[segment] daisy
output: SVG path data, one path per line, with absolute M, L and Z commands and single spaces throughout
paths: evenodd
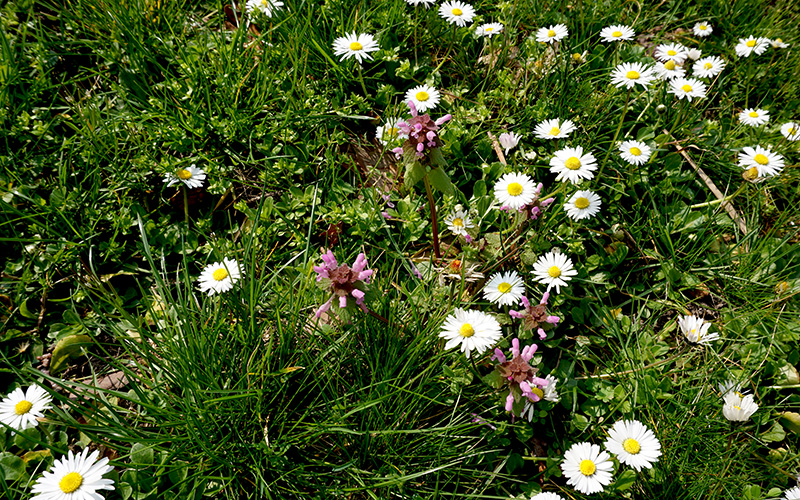
M 458 1 L 444 2 L 439 8 L 439 15 L 452 24 L 463 27 L 468 23 L 472 22 L 475 15 L 475 9 L 469 4 Z
M 739 166 L 746 169 L 756 168 L 759 177 L 773 176 L 779 174 L 785 164 L 782 156 L 756 144 L 755 148 L 749 147 L 744 147 L 743 152 L 739 153 Z
M 579 273 L 574 269 L 572 261 L 565 255 L 559 252 L 551 251 L 540 257 L 534 265 L 532 273 L 536 281 L 540 283 L 547 284 L 547 292 L 554 286 L 556 289 L 556 293 L 560 293 L 560 286 L 567 286 L 567 282 Z
M 569 217 L 575 220 L 587 219 L 593 217 L 599 212 L 601 205 L 601 198 L 592 191 L 586 190 L 575 192 L 564 205 L 564 209 Z
M 551 139 L 566 138 L 576 128 L 573 122 L 569 120 L 565 120 L 559 124 L 559 119 L 549 119 L 551 120 L 546 120 L 537 125 L 534 130 L 536 137 L 543 139 Z
M 685 76 L 685 71 L 681 65 L 672 60 L 661 63 L 657 63 L 655 66 L 655 71 L 659 78 L 663 80 L 671 80 L 671 79 Z
M 550 160 L 550 172 L 557 174 L 556 180 L 561 181 L 568 181 L 575 185 L 584 179 L 590 179 L 594 176 L 593 171 L 597 169 L 596 158 L 590 153 L 583 154 L 583 148 L 578 146 L 574 148 L 565 148 L 554 153 L 555 156 Z
M 612 480 L 613 463 L 606 452 L 602 452 L 599 446 L 585 442 L 573 444 L 571 448 L 566 451 L 561 467 L 564 474 L 567 478 L 567 484 L 571 485 L 578 491 L 587 495 L 604 491 L 604 486 L 609 484 Z
M 466 212 L 458 210 L 448 215 L 448 216 L 445 220 L 445 223 L 451 232 L 456 235 L 464 236 L 468 235 L 467 229 L 473 228 L 474 225 Z
M 578 52 L 571 54 L 571 61 L 575 64 L 581 64 L 586 63 L 586 57 L 588 53 L 588 51 L 584 51 L 581 53 Z
M 37 385 L 31 385 L 24 392 L 22 388 L 17 388 L 13 391 L 4 399 L 0 403 L 0 422 L 18 431 L 21 431 L 38 425 L 38 418 L 43 417 L 43 412 L 50 408 L 50 404 L 52 399 L 46 391 L 41 387 Z
M 272 17 L 273 13 L 281 8 L 284 4 L 283 2 L 274 0 L 248 0 L 245 6 L 246 11 L 249 15 L 253 15 L 256 12 L 261 12 L 267 17 Z
M 655 77 L 652 68 L 646 66 L 640 63 L 623 63 L 615 67 L 611 74 L 611 83 L 618 88 L 625 87 L 629 89 L 633 88 L 637 83 L 647 87 Z
M 705 83 L 693 78 L 677 78 L 670 81 L 670 87 L 667 92 L 673 94 L 680 99 L 686 98 L 690 103 L 693 98 L 705 98 L 707 87 Z
M 687 48 L 678 43 L 672 43 L 670 44 L 662 44 L 657 46 L 654 55 L 657 60 L 664 62 L 670 60 L 674 61 L 678 64 L 682 64 L 688 56 Z
M 357 34 L 354 32 L 343 37 L 336 38 L 333 43 L 333 47 L 334 55 L 341 56 L 340 61 L 353 57 L 360 63 L 365 59 L 373 60 L 369 52 L 377 51 L 379 47 L 373 36 L 369 34 Z
M 200 187 L 202 187 L 203 182 L 206 178 L 206 173 L 201 169 L 192 164 L 192 165 L 186 168 L 181 168 L 173 172 L 167 173 L 164 178 L 163 181 L 167 183 L 167 188 L 179 182 L 183 182 L 189 189 Z
M 435 0 L 406 0 L 407 3 L 412 6 L 423 5 L 426 9 L 435 3 Z
M 736 54 L 740 57 L 748 57 L 752 54 L 760 55 L 767 49 L 769 42 L 768 38 L 758 37 L 739 38 L 739 42 L 735 47 Z
M 481 25 L 477 28 L 475 32 L 477 36 L 491 37 L 503 31 L 504 25 L 500 23 L 489 23 Z
M 543 492 L 538 494 L 531 497 L 530 500 L 565 500 L 561 496 L 555 493 L 549 492 Z
M 556 385 L 559 379 L 551 375 L 546 375 L 545 379 L 548 383 L 543 390 L 543 399 L 553 402 L 559 402 L 560 398 L 556 390 Z
M 491 302 L 501 305 L 510 305 L 518 303 L 525 292 L 524 282 L 515 271 L 511 271 L 504 273 L 497 273 L 490 277 L 483 290 L 484 298 Z
M 514 132 L 510 133 L 502 133 L 498 138 L 500 145 L 504 148 L 506 156 L 509 152 L 509 151 L 517 146 L 521 138 L 522 137 Z
M 693 315 L 686 316 L 678 317 L 678 326 L 688 341 L 692 343 L 701 344 L 709 343 L 715 340 L 719 337 L 718 333 L 707 333 L 711 325 L 711 324 L 704 321 L 704 320 Z
M 600 32 L 601 41 L 607 43 L 611 42 L 632 40 L 635 35 L 635 31 L 630 26 L 624 25 L 614 25 L 603 28 Z
M 800 486 L 796 486 L 784 492 L 784 499 L 787 500 L 800 500 Z
M 792 122 L 782 124 L 780 131 L 783 136 L 789 141 L 796 141 L 800 140 L 800 124 Z
M 740 112 L 738 116 L 740 122 L 749 126 L 757 126 L 765 124 L 769 121 L 769 115 L 768 111 L 762 109 L 748 108 Z
M 619 145 L 620 155 L 621 157 L 630 164 L 639 165 L 646 163 L 649 159 L 652 152 L 651 148 L 644 143 L 639 141 L 632 140 L 623 142 Z
M 76 455 L 70 450 L 67 456 L 55 461 L 50 471 L 44 472 L 34 485 L 31 491 L 36 494 L 30 500 L 102 500 L 102 495 L 98 494 L 96 490 L 114 490 L 114 481 L 110 479 L 105 479 L 101 476 L 113 471 L 113 467 L 108 465 L 108 458 L 97 459 L 100 452 L 96 450 L 87 457 L 89 449 L 85 448 L 80 454 Z
M 543 43 L 552 43 L 555 41 L 559 41 L 568 36 L 568 30 L 565 24 L 556 24 L 558 25 L 553 25 L 548 28 L 541 28 L 537 31 L 536 40 Z
M 233 288 L 233 286 L 241 277 L 242 272 L 236 260 L 224 258 L 222 262 L 217 262 L 207 265 L 198 279 L 198 285 L 201 292 L 208 292 L 209 296 L 227 291 Z
M 784 43 L 781 38 L 778 38 L 771 41 L 771 44 L 773 48 L 788 48 L 789 44 Z
M 698 60 L 702 55 L 702 50 L 696 48 L 692 48 L 687 50 L 687 54 L 688 58 L 694 61 Z
M 528 175 L 515 173 L 507 173 L 502 176 L 494 186 L 494 191 L 495 197 L 502 206 L 507 206 L 511 209 L 518 210 L 534 200 L 537 194 L 536 186 L 533 181 Z
M 499 340 L 502 336 L 500 324 L 495 318 L 477 310 L 465 310 L 458 307 L 452 314 L 447 317 L 438 336 L 447 339 L 445 349 L 450 349 L 458 345 L 468 359 L 473 350 L 480 354 L 487 350 Z
M 692 68 L 694 75 L 703 78 L 711 78 L 716 76 L 725 68 L 726 64 L 724 60 L 716 56 L 710 56 L 700 59 L 694 63 Z
M 745 395 L 741 393 L 742 387 L 741 383 L 733 379 L 728 379 L 723 382 L 719 383 L 718 386 L 719 391 L 723 398 L 729 393 L 735 393 L 740 396 Z
M 660 443 L 651 430 L 636 420 L 620 420 L 615 423 L 609 431 L 609 437 L 605 443 L 606 449 L 615 455 L 620 462 L 630 466 L 638 472 L 643 468 L 652 468 L 652 464 L 657 461 L 662 452 Z
M 440 92 L 433 87 L 426 85 L 420 85 L 407 91 L 405 95 L 405 102 L 413 101 L 416 108 L 419 113 L 423 113 L 428 110 L 436 107 L 440 100 Z
M 376 137 L 382 144 L 386 145 L 396 140 L 409 138 L 407 137 L 409 136 L 397 127 L 398 123 L 404 121 L 399 118 L 392 118 L 387 120 L 384 124 L 377 127 L 376 130 Z
M 712 26 L 705 22 L 698 22 L 693 27 L 693 31 L 696 36 L 701 37 L 706 37 L 710 35 L 713 31 Z
M 741 422 L 747 421 L 760 407 L 755 403 L 752 395 L 744 395 L 733 392 L 728 392 L 723 399 L 723 414 L 728 421 Z

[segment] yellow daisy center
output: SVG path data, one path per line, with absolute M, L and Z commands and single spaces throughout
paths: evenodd
M 579 61 L 582 59 L 582 55 L 579 53 L 573 53 L 572 55 L 572 59 L 575 61 Z
M 639 443 L 635 439 L 629 438 L 623 441 L 622 445 L 625 451 L 631 454 L 638 454 L 641 448 Z
M 576 170 L 580 168 L 581 166 L 581 160 L 576 157 L 569 157 L 565 162 L 565 167 L 568 169 L 572 170 Z
M 700 24 L 699 29 L 704 31 L 705 29 L 706 31 L 707 27 L 706 25 L 701 25 Z
M 584 209 L 588 207 L 590 203 L 588 199 L 584 197 L 580 197 L 576 199 L 574 203 L 577 208 L 580 209 Z
M 398 129 L 394 127 L 392 127 L 390 128 L 385 130 L 385 135 L 394 136 L 400 135 L 398 133 Z
M 669 56 L 673 56 L 677 55 L 677 52 L 675 50 L 671 49 L 667 51 L 667 53 Z
M 460 328 L 459 330 L 459 334 L 463 337 L 468 338 L 474 335 L 475 331 L 473 327 L 468 323 L 464 323 Z
M 734 405 L 733 408 L 737 410 L 741 410 L 741 407 L 739 406 Z
M 214 271 L 212 276 L 215 281 L 221 281 L 228 277 L 228 273 L 226 269 L 222 268 L 221 268 Z
M 629 153 L 634 156 L 639 156 L 643 153 L 641 151 L 637 146 L 636 148 L 635 146 L 630 148 Z
M 757 167 L 750 167 L 745 173 L 746 178 L 750 180 L 757 178 L 759 174 L 758 171 Z
M 555 136 L 559 135 L 561 131 L 560 130 L 558 127 L 554 127 L 550 130 L 549 135 Z
M 532 393 L 539 397 L 539 399 L 543 398 L 544 394 L 544 393 L 540 388 L 536 387 L 532 387 L 531 390 Z
M 759 116 L 757 112 L 753 111 L 749 113 L 749 116 L 752 118 L 757 118 Z
M 561 271 L 559 267 L 557 266 L 551 266 L 548 270 L 548 275 L 553 278 L 557 278 L 561 276 Z
M 613 37 L 620 37 L 622 36 L 622 32 L 620 31 L 614 31 L 612 34 Z
M 636 71 L 631 70 L 626 73 L 626 77 L 629 79 L 634 80 L 639 79 L 640 75 L 637 71 Z
M 519 183 L 515 182 L 513 182 L 508 185 L 507 190 L 508 194 L 512 196 L 518 196 L 522 194 L 523 190 L 523 186 Z
M 464 224 L 463 219 L 459 218 L 455 218 L 452 223 L 454 227 L 464 228 Z
M 350 50 L 353 51 L 358 51 L 363 49 L 363 47 L 360 43 L 356 41 L 357 42 L 351 42 L 350 46 Z
M 192 176 L 192 172 L 186 169 L 179 169 L 176 173 L 177 177 L 183 180 L 187 180 L 191 178 Z
M 262 6 L 268 8 L 270 7 L 270 3 L 269 0 L 262 0 L 261 3 Z
M 712 68 L 713 67 L 712 63 L 708 62 L 704 64 L 704 69 L 708 70 Z
M 453 10 L 452 8 L 452 14 L 455 16 L 460 16 L 464 13 L 463 12 L 462 10 L 458 8 L 454 8 Z
M 449 265 L 450 268 L 452 272 L 459 272 L 461 268 L 461 260 L 456 259 L 452 261 Z
M 581 473 L 585 476 L 590 476 L 594 474 L 596 470 L 596 466 L 591 460 L 585 459 L 580 462 L 579 468 Z
M 756 154 L 754 158 L 754 159 L 758 164 L 763 165 L 767 165 L 769 161 L 767 157 L 765 155 L 761 154 Z
M 75 472 L 70 472 L 61 479 L 59 483 L 59 487 L 63 493 L 69 494 L 75 491 L 82 485 L 83 481 L 83 477 L 79 473 Z
M 793 128 L 788 129 L 788 135 L 794 135 L 796 132 L 796 128 L 792 127 Z
M 554 37 L 556 34 L 556 32 L 554 30 L 550 29 L 547 34 L 549 38 L 550 37 Z
M 28 413 L 32 407 L 32 403 L 26 400 L 22 400 L 16 404 L 14 408 L 17 415 L 22 415 Z
M 489 32 L 493 31 L 493 27 L 488 27 L 483 31 L 488 32 Z
M 676 64 L 674 61 L 670 60 L 665 63 L 664 66 L 667 70 L 671 70 L 669 71 L 675 70 L 676 66 Z
M 750 40 L 746 42 L 746 46 L 749 47 L 754 47 L 756 45 L 756 41 L 754 40 Z
M 430 97 L 428 93 L 424 91 L 421 91 L 416 94 L 416 99 L 423 102 L 428 100 Z
M 692 87 L 688 84 L 684 84 L 682 87 L 682 90 L 685 92 L 690 92 L 692 91 Z
M 775 42 L 776 44 L 780 44 L 782 43 L 782 39 L 781 38 L 777 38 L 776 40 L 775 38 Z
M 498 291 L 503 294 L 507 293 L 511 290 L 512 286 L 512 285 L 506 282 L 502 282 L 498 287 Z

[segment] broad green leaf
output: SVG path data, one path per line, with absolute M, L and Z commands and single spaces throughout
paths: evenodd
M 784 439 L 786 434 L 783 428 L 778 422 L 775 422 L 769 430 L 761 435 L 761 438 L 766 442 L 778 442 Z
M 51 357 L 50 368 L 51 373 L 55 374 L 66 368 L 68 360 L 82 355 L 82 349 L 87 349 L 92 343 L 92 339 L 87 335 L 80 335 L 71 335 L 60 340 L 56 346 Z
M 636 473 L 631 470 L 625 470 L 619 475 L 617 479 L 613 484 L 612 487 L 618 491 L 622 491 L 631 487 L 635 483 L 636 479 Z
M 786 429 L 796 434 L 800 435 L 800 414 L 793 412 L 782 412 L 780 415 L 780 421 Z
M 445 172 L 440 168 L 435 168 L 428 173 L 428 177 L 434 189 L 447 195 L 454 195 L 454 186 Z
M 14 481 L 22 477 L 25 472 L 25 463 L 23 459 L 9 452 L 0 453 L 0 469 L 6 481 Z
M 141 443 L 135 443 L 131 449 L 131 457 L 132 463 L 139 464 L 147 465 L 151 465 L 154 461 L 154 453 L 152 447 L 147 446 Z
M 424 177 L 425 173 L 425 168 L 417 161 L 413 161 L 415 162 L 406 163 L 406 167 L 404 181 L 405 185 L 410 188 L 417 184 Z

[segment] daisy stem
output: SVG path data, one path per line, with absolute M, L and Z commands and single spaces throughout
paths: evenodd
M 185 221 L 186 222 L 188 228 L 189 221 L 188 200 L 188 191 L 186 185 L 182 186 L 183 194 L 183 201 Z
M 364 93 L 364 97 L 367 98 L 368 94 L 366 88 L 365 81 L 363 75 L 363 68 L 359 63 L 359 79 L 362 89 Z
M 431 185 L 427 173 L 423 177 L 427 197 L 431 216 L 433 236 L 434 254 L 437 260 L 441 258 L 439 246 L 438 229 L 436 210 Z
M 599 169 L 596 176 L 599 179 L 606 165 L 611 152 L 616 142 L 624 122 L 629 103 L 631 91 L 631 88 L 628 88 L 626 96 L 625 106 L 624 106 L 619 123 L 612 140 L 610 145 L 607 151 L 602 164 Z

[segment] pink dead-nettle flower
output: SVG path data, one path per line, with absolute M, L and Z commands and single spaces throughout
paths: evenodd
M 405 121 L 398 122 L 395 127 L 404 134 L 408 136 L 405 141 L 402 147 L 397 147 L 392 150 L 399 159 L 405 153 L 414 155 L 418 158 L 423 158 L 429 150 L 440 147 L 441 143 L 437 132 L 440 126 L 450 120 L 452 116 L 448 114 L 434 121 L 429 114 L 419 115 L 414 102 L 409 100 L 408 103 L 412 117 Z
M 514 403 L 522 397 L 537 403 L 544 395 L 542 388 L 546 387 L 550 382 L 545 379 L 536 377 L 537 368 L 531 367 L 529 362 L 533 357 L 538 348 L 535 344 L 527 346 L 520 350 L 519 338 L 513 338 L 510 350 L 512 357 L 509 361 L 499 347 L 495 349 L 492 359 L 496 359 L 500 363 L 494 368 L 505 381 L 509 387 L 509 393 L 505 402 L 505 411 L 512 411 Z
M 517 319 L 522 319 L 524 322 L 523 326 L 525 330 L 536 330 L 541 340 L 546 338 L 546 333 L 542 326 L 553 325 L 557 324 L 561 319 L 557 316 L 547 314 L 546 306 L 549 298 L 549 292 L 545 292 L 539 304 L 533 307 L 530 302 L 524 295 L 521 300 L 524 309 L 520 311 L 509 311 L 509 315 Z
M 315 316 L 319 318 L 322 314 L 331 308 L 333 300 L 338 297 L 338 307 L 342 309 L 347 307 L 348 297 L 352 296 L 359 307 L 366 312 L 367 308 L 364 303 L 366 285 L 368 284 L 375 270 L 367 269 L 367 261 L 364 252 L 358 255 L 352 267 L 345 264 L 339 265 L 332 252 L 328 250 L 321 258 L 324 265 L 312 267 L 317 274 L 317 281 L 328 287 L 333 296 L 316 311 Z M 328 283 L 322 282 L 326 279 Z

